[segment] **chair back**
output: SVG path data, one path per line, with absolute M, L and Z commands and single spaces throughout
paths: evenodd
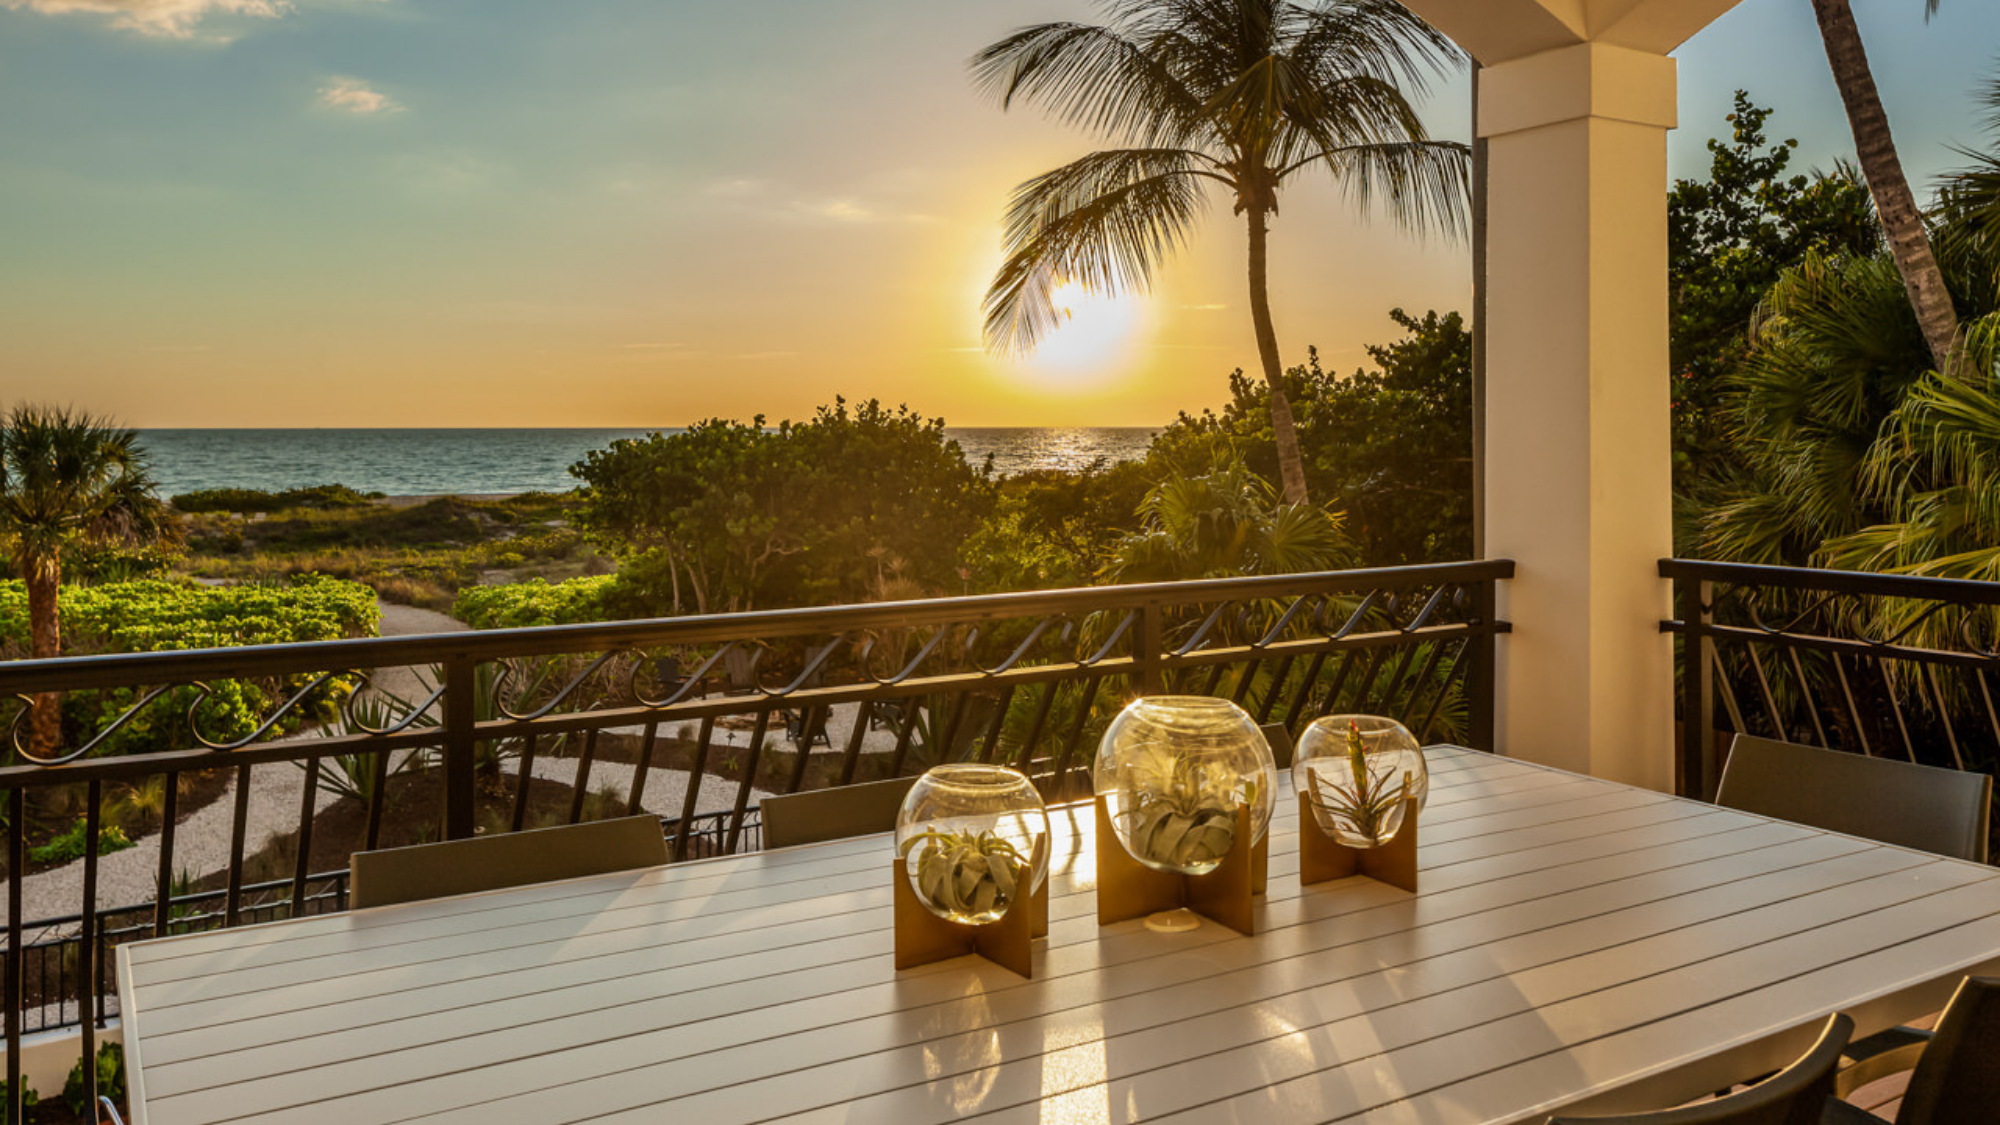
M 1984 863 L 1987 859 L 1993 783 L 1990 775 L 1926 766 L 1737 734 L 1715 796 L 1718 805 L 1930 853 Z
M 2000 978 L 1968 978 L 1963 981 L 1944 1012 L 1909 1081 L 1897 1117 L 1897 1125 L 1951 1125 L 1962 1122 L 2000 1122 Z
M 1714 1100 L 1669 1110 L 1631 1115 L 1592 1117 L 1550 1117 L 1548 1125 L 1783 1125 L 1821 1125 L 1823 1109 L 1834 1093 L 1835 1073 L 1853 1030 L 1853 1021 L 1845 1015 L 1830 1016 L 1817 1042 L 1805 1055 L 1777 1074 L 1749 1088 Z
M 661 821 L 654 815 L 636 816 L 422 845 L 353 853 L 350 860 L 350 904 L 358 909 L 662 865 L 668 857 Z
M 898 811 L 917 778 L 907 777 L 766 797 L 761 800 L 762 840 L 766 849 L 794 846 L 894 830 Z

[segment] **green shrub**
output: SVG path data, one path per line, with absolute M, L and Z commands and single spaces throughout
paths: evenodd
M 166 574 L 176 561 L 176 554 L 156 545 L 133 545 L 114 544 L 77 549 L 65 554 L 63 574 L 66 581 L 89 584 L 134 581 Z
M 70 653 L 138 652 L 329 640 L 375 634 L 380 621 L 374 593 L 362 584 L 309 575 L 286 583 L 213 587 L 178 580 L 152 579 L 87 587 L 64 586 L 61 595 L 62 626 Z M 20 581 L 0 582 L 0 641 L 26 647 L 28 636 L 27 598 Z
M 64 863 L 80 858 L 85 854 L 87 821 L 80 817 L 66 831 L 46 843 L 29 849 L 29 857 L 32 862 L 40 864 Z M 96 853 L 101 857 L 136 846 L 122 829 L 114 825 L 100 826 Z
M 612 575 L 572 579 L 552 584 L 538 578 L 511 584 L 470 587 L 460 592 L 452 610 L 452 615 L 476 629 L 508 628 L 581 623 L 606 619 L 605 598 L 615 580 Z
M 240 514 L 265 513 L 301 508 L 327 510 L 367 506 L 380 497 L 380 493 L 363 494 L 343 485 L 329 484 L 272 492 L 248 489 L 218 489 L 200 490 L 174 496 L 171 501 L 174 507 L 184 513 L 228 512 Z
M 117 1043 L 108 1042 L 101 1045 L 97 1052 L 95 1066 L 98 1094 L 121 1105 L 126 1099 L 126 1080 L 122 1046 Z M 80 1120 L 94 1120 L 96 1116 L 92 1111 L 85 1076 L 83 1059 L 79 1057 L 66 1079 L 62 1095 L 64 1101 Z
M 313 575 L 278 583 L 214 587 L 183 581 L 154 579 L 89 587 L 65 586 L 61 593 L 62 622 L 69 654 L 155 651 L 332 640 L 375 635 L 380 621 L 374 592 L 362 584 Z M 250 735 L 274 701 L 288 697 L 305 682 L 215 680 L 200 712 L 203 734 L 216 741 L 230 741 Z M 171 689 L 107 738 L 99 753 L 116 754 L 185 748 L 193 744 L 188 713 L 199 697 L 199 688 L 183 686 Z M 139 688 L 68 692 L 63 702 L 66 745 L 77 746 L 101 731 L 142 697 Z M 0 582 L 0 646 L 19 652 L 28 648 L 28 621 L 25 589 L 19 581 Z M 325 717 L 349 686 L 336 680 L 284 719 L 282 729 L 291 730 L 310 717 Z
M 23 1075 L 21 1081 L 23 1082 L 22 1101 L 24 1112 L 24 1120 L 31 1120 L 35 1116 L 33 1112 L 40 1099 L 38 1093 Z M 12 1102 L 8 1083 L 0 1079 L 0 1125 L 10 1125 L 11 1106 Z

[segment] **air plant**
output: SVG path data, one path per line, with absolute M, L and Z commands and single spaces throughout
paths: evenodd
M 1014 845 L 993 831 L 929 830 L 905 840 L 902 855 L 911 871 L 916 889 L 936 913 L 960 922 L 990 922 L 1004 914 L 1024 878 L 1032 878 L 1029 860 Z
M 1352 786 L 1328 777 L 1338 769 L 1306 771 L 1311 783 L 1305 795 L 1322 826 L 1337 832 L 1343 822 L 1372 846 L 1383 844 L 1401 825 L 1400 811 L 1408 795 L 1411 782 L 1408 772 L 1397 778 L 1391 772 L 1378 773 L 1369 768 L 1366 741 L 1357 724 L 1349 722 L 1345 741 L 1346 763 Z
M 1175 757 L 1164 763 L 1135 765 L 1136 783 L 1129 787 L 1132 805 L 1120 815 L 1130 820 L 1126 841 L 1136 857 L 1158 867 L 1197 873 L 1217 866 L 1235 845 L 1236 807 L 1256 804 L 1257 784 L 1222 762 Z

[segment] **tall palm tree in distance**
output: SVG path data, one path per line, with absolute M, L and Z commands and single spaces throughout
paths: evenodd
M 1431 139 L 1410 100 L 1464 57 L 1449 41 L 1393 0 L 1099 0 L 1109 19 L 1102 25 L 1062 21 L 1026 27 L 983 49 L 970 62 L 975 81 L 1008 108 L 1018 99 L 1040 104 L 1062 119 L 1126 146 L 1099 151 L 1025 182 L 1015 189 L 1005 220 L 1005 258 L 985 298 L 987 344 L 998 351 L 1022 353 L 1061 323 L 1051 292 L 1065 281 L 1108 293 L 1149 289 L 1156 267 L 1187 241 L 1212 189 L 1224 190 L 1248 229 L 1248 302 L 1271 409 L 1285 503 L 1304 503 L 1307 490 L 1268 294 L 1268 231 L 1283 186 L 1308 169 L 1325 172 L 1363 208 L 1380 199 L 1392 217 L 1412 230 L 1462 234 L 1469 169 L 1467 146 Z
M 60 656 L 62 644 L 58 603 L 64 550 L 105 541 L 157 539 L 167 528 L 165 509 L 157 499 L 136 432 L 89 415 L 58 407 L 17 406 L 0 425 L 0 535 L 10 540 L 15 563 L 27 590 L 31 656 L 41 658 Z M 52 750 L 60 740 L 59 698 L 52 693 L 36 696 L 30 721 L 30 746 L 40 754 Z
M 1853 132 L 1859 164 L 1872 195 L 1897 268 L 1937 370 L 1946 373 L 1958 334 L 1959 322 L 1915 199 L 1899 160 L 1888 121 L 1851 8 L 1850 0 L 1812 0 L 1827 56 Z M 1937 10 L 1940 0 L 1926 0 L 1926 18 Z

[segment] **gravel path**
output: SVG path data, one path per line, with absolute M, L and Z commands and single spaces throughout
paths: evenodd
M 290 763 L 274 763 L 251 767 L 245 855 L 255 854 L 272 836 L 296 830 L 303 793 L 304 768 Z M 222 795 L 181 822 L 176 829 L 173 862 L 177 872 L 197 877 L 227 869 L 236 787 L 233 777 Z M 139 837 L 132 848 L 99 858 L 97 900 L 100 909 L 146 903 L 154 899 L 159 860 L 160 836 L 155 833 Z M 28 920 L 76 915 L 82 908 L 83 863 L 79 862 L 30 876 L 23 883 L 23 914 Z M 462 631 L 467 627 L 446 615 L 406 606 L 382 604 L 382 636 Z M 649 770 L 643 804 L 647 811 L 678 817 L 690 778 L 685 770 Z M 415 702 L 428 694 L 428 675 L 416 668 L 381 669 L 375 676 L 374 687 Z M 733 810 L 737 783 L 705 776 L 696 806 L 702 813 Z M 633 765 L 599 761 L 593 765 L 589 785 L 594 791 L 608 785 L 629 794 Z M 534 776 L 568 784 L 575 780 L 578 760 L 540 758 L 535 763 Z M 339 799 L 322 785 L 317 793 L 316 812 Z M 719 739 L 747 747 L 747 731 L 733 740 Z M 0 900 L 0 923 L 6 919 L 4 900 Z M 765 794 L 753 789 L 753 802 Z M 42 932 L 50 935 L 71 925 Z

